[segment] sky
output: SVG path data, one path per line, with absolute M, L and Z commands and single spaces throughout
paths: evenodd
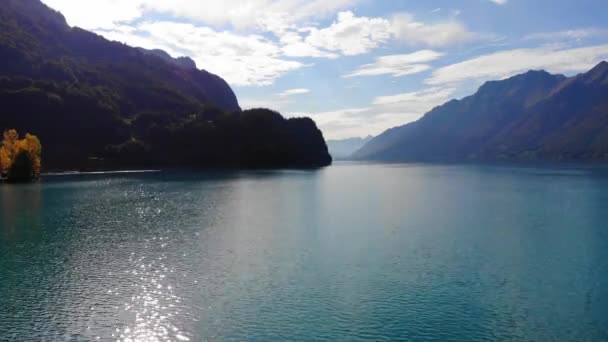
M 389 128 L 415 121 L 437 105 L 472 94 L 487 80 L 501 79 L 532 69 L 572 75 L 588 70 L 601 61 L 608 60 L 608 0 L 249 0 L 42 0 L 49 6 L 63 13 L 70 25 L 93 31 L 109 39 L 149 49 L 160 48 L 175 57 L 190 56 L 200 68 L 218 74 L 232 86 L 243 108 L 265 107 L 274 109 L 289 117 L 308 116 L 314 118 L 328 140 L 379 134 Z

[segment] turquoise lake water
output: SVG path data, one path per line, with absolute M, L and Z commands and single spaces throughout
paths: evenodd
M 0 185 L 0 340 L 23 341 L 157 340 L 224 341 L 312 341 L 455 340 L 608 341 L 608 167 L 527 167 L 456 165 L 385 165 L 341 164 L 315 171 L 268 171 L 48 176 L 38 185 Z

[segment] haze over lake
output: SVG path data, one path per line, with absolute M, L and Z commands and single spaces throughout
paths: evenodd
M 608 168 L 597 166 L 524 167 L 465 165 L 384 165 L 339 163 L 331 167 L 314 171 L 263 171 L 47 176 L 42 183 L 0 186 L 0 340 L 102 340 L 136 338 L 166 340 L 366 340 L 423 339 L 479 341 L 484 340 L 608 340 Z

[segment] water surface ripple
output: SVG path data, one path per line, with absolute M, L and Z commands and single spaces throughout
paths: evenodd
M 47 176 L 41 184 L 0 186 L 0 338 L 9 341 L 170 341 L 314 340 L 337 341 L 451 340 L 608 341 L 608 169 L 588 166 L 540 167 L 340 164 L 318 171 L 269 171 Z

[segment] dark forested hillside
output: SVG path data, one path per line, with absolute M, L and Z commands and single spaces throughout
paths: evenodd
M 174 59 L 162 51 L 149 51 L 106 40 L 102 37 L 76 27 L 70 28 L 62 15 L 36 0 L 2 0 L 0 14 L 0 130 L 11 128 L 38 135 L 44 147 L 43 164 L 49 169 L 87 168 L 94 159 L 94 167 L 185 166 L 265 166 L 313 166 L 328 165 L 331 161 L 321 133 L 310 119 L 284 119 L 277 113 L 267 110 L 241 112 L 235 95 L 227 83 L 218 76 L 196 68 L 196 64 L 189 58 Z
M 61 14 L 54 11 L 37 0 L 4 0 L 0 10 L 0 56 L 4 62 L 0 64 L 0 74 L 8 76 L 24 76 L 36 79 L 47 79 L 59 82 L 77 83 L 93 87 L 107 87 L 119 95 L 122 108 L 125 113 L 134 113 L 141 110 L 157 110 L 159 104 L 167 108 L 190 111 L 192 105 L 198 103 L 212 104 L 224 110 L 233 111 L 239 109 L 237 99 L 227 83 L 218 76 L 196 69 L 177 68 L 175 64 L 166 62 L 166 58 L 115 42 L 111 42 L 93 33 L 77 28 L 70 28 Z M 152 97 L 158 97 L 160 103 L 149 102 Z
M 456 160 L 495 160 L 499 159 L 522 160 L 575 160 L 608 159 L 608 63 L 603 62 L 588 72 L 571 78 L 540 71 L 533 71 L 500 81 L 486 82 L 477 93 L 461 100 L 453 100 L 434 109 L 416 122 L 389 130 L 371 141 L 355 154 L 354 158 L 393 161 Z
M 323 136 L 311 119 L 305 118 L 284 119 L 279 113 L 265 109 L 253 109 L 241 112 L 225 113 L 214 110 L 204 110 L 177 124 L 167 124 L 165 116 L 154 114 L 141 115 L 133 124 L 135 131 L 134 137 L 127 142 L 109 147 L 107 157 L 120 165 L 130 167 L 152 167 L 160 165 L 170 167 L 188 166 L 193 167 L 312 167 L 329 165 L 331 161 Z

